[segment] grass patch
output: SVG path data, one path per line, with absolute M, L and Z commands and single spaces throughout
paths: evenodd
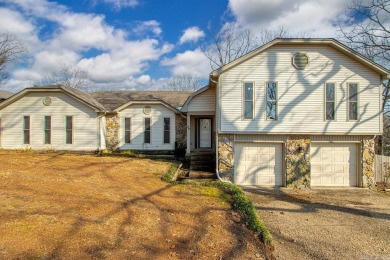
M 178 163 L 173 163 L 167 173 L 162 176 L 161 178 L 163 181 L 176 184 L 177 182 L 172 180 L 180 164 Z
M 240 187 L 234 184 L 217 181 L 202 182 L 186 181 L 183 182 L 173 181 L 172 178 L 176 171 L 179 164 L 173 164 L 168 171 L 168 172 L 161 177 L 162 180 L 169 183 L 176 184 L 198 185 L 206 187 L 212 187 L 217 188 L 225 194 L 223 197 L 219 195 L 224 200 L 229 201 L 232 206 L 234 210 L 238 211 L 243 217 L 246 222 L 248 228 L 258 234 L 261 241 L 272 251 L 274 250 L 273 240 L 272 236 L 263 222 L 259 217 L 253 204 L 249 197 L 248 197 Z M 215 196 L 215 191 L 207 190 L 205 192 L 212 196 Z

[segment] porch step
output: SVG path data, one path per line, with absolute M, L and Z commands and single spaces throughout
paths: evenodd
M 192 179 L 216 179 L 217 177 L 215 173 L 210 172 L 206 171 L 190 170 L 189 174 L 189 178 Z
M 187 158 L 190 162 L 190 170 L 199 171 L 209 172 L 213 173 L 215 170 L 215 152 L 198 152 L 194 153 L 191 153 L 191 154 L 187 156 Z

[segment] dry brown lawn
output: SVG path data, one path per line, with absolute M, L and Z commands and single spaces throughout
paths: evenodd
M 142 159 L 134 159 L 115 157 L 99 157 L 91 155 L 52 154 L 0 151 L 0 259 L 56 258 L 61 259 L 212 259 L 246 259 L 263 258 L 264 254 L 263 246 L 255 235 L 246 229 L 238 216 L 224 199 L 224 195 L 218 189 L 185 185 L 171 186 L 161 181 L 159 177 L 168 170 L 172 163 Z

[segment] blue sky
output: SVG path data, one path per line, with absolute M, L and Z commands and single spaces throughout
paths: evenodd
M 334 0 L 216 0 L 212 1 L 200 0 L 77 0 L 61 1 L 39 0 L 0 0 L 0 32 L 13 32 L 24 42 L 28 50 L 28 58 L 26 63 L 10 67 L 11 76 L 9 80 L 2 88 L 13 91 L 17 91 L 25 87 L 31 86 L 34 81 L 48 74 L 58 71 L 64 66 L 76 66 L 88 72 L 90 80 L 95 84 L 96 88 L 107 89 L 159 89 L 172 77 L 180 75 L 189 75 L 206 79 L 211 69 L 207 59 L 199 48 L 200 43 L 206 46 L 212 32 L 217 32 L 229 24 L 241 28 L 248 28 L 259 35 L 263 29 L 273 30 L 281 26 L 287 27 L 293 36 L 303 32 L 314 37 L 334 37 L 337 33 L 337 21 L 345 19 L 346 1 Z

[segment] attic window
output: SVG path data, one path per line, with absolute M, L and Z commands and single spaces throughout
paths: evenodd
M 151 111 L 151 107 L 149 106 L 145 106 L 143 110 L 143 111 L 145 115 L 149 115 Z
M 292 61 L 293 65 L 298 69 L 302 70 L 303 69 L 307 66 L 309 62 L 309 58 L 306 53 L 305 53 L 298 52 L 294 54 Z

